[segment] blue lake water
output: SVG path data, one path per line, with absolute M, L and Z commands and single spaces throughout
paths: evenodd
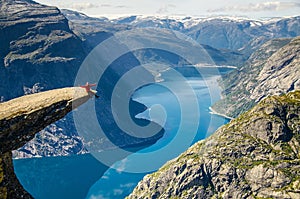
M 147 174 L 162 166 L 165 162 L 176 157 L 194 143 L 208 136 L 221 126 L 229 121 L 219 116 L 209 114 L 209 107 L 220 98 L 220 89 L 217 83 L 220 73 L 226 73 L 229 69 L 222 69 L 219 71 L 207 69 L 195 74 L 194 69 L 177 70 L 186 77 L 185 79 L 179 78 L 175 75 L 166 73 L 161 76 L 165 81 L 159 84 L 155 84 L 149 85 L 140 89 L 134 93 L 133 99 L 146 105 L 149 109 L 136 116 L 150 119 L 164 126 L 166 131 L 163 137 L 153 145 L 137 152 L 116 163 L 110 168 L 102 164 L 89 154 L 70 157 L 62 157 L 40 158 L 18 160 L 14 160 L 15 171 L 19 179 L 25 188 L 36 198 L 88 198 L 92 199 L 97 198 L 123 198 L 128 195 L 142 178 Z M 197 103 L 195 104 L 194 97 Z

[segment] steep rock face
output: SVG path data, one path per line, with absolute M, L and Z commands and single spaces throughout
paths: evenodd
M 263 68 L 256 79 L 257 83 L 256 87 L 251 94 L 250 98 L 256 101 L 256 103 L 260 99 L 268 95 L 277 95 L 281 94 L 286 93 L 295 89 L 300 89 L 300 37 L 299 37 L 291 41 L 289 45 L 282 48 L 268 59 Z
M 288 39 L 278 39 L 272 40 L 264 44 L 249 58 L 248 63 L 238 71 L 233 72 L 225 76 L 221 81 L 221 85 L 224 86 L 223 99 L 216 103 L 213 107 L 217 112 L 233 117 L 237 116 L 248 109 L 268 95 L 277 95 L 289 92 L 300 88 L 300 66 L 299 68 L 300 60 L 300 37 L 296 37 L 291 41 Z
M 93 18 L 77 12 L 68 10 L 64 10 L 62 11 L 69 21 L 71 29 L 84 41 L 84 45 L 89 49 L 94 47 L 104 40 L 111 36 L 116 32 L 129 30 L 131 29 L 138 28 L 142 37 L 150 42 L 156 42 L 157 35 L 152 32 L 158 33 L 156 30 L 146 28 L 163 28 L 184 32 L 184 27 L 178 28 L 182 23 L 175 20 L 153 19 L 152 23 L 149 21 L 145 22 L 146 19 L 138 19 L 135 17 L 123 18 L 115 20 L 110 20 L 106 18 Z M 240 53 L 233 51 L 234 50 L 218 49 L 214 48 L 208 45 L 202 45 L 202 46 L 217 65 L 239 65 L 245 61 L 245 57 Z M 143 49 L 132 53 L 142 62 L 146 60 L 152 60 L 161 62 L 176 66 L 181 63 L 179 56 L 170 53 L 155 49 Z M 166 44 L 172 48 L 177 48 L 179 47 L 175 44 L 182 39 L 174 39 L 174 35 L 169 35 L 163 36 L 161 34 L 159 38 L 162 43 Z M 159 26 L 159 24 L 165 24 L 165 26 Z M 162 29 L 159 33 L 162 34 Z M 135 24 L 131 21 L 137 22 Z M 139 29 L 144 28 L 143 30 Z
M 288 37 L 294 37 L 300 35 L 300 22 L 299 17 L 294 17 L 285 19 L 281 19 L 277 21 L 259 21 L 248 19 L 242 19 L 228 18 L 214 18 L 206 20 L 205 19 L 201 22 L 190 27 L 187 32 L 191 36 L 201 43 L 211 45 L 216 48 L 225 48 L 233 50 L 239 50 L 245 53 L 252 52 L 259 46 L 268 40 L 273 38 Z
M 70 115 L 67 115 L 66 117 L 48 126 L 37 134 L 36 134 L 34 138 L 28 142 L 23 146 L 17 150 L 12 151 L 13 158 L 25 158 L 40 157 L 63 156 L 70 156 L 75 154 L 79 155 L 80 154 L 84 154 L 89 153 L 85 147 L 83 142 L 83 138 L 76 134 L 75 128 L 70 123 Z M 69 129 L 64 127 L 70 124 Z
M 106 18 L 96 18 L 90 17 L 82 13 L 76 12 L 77 11 L 67 10 L 63 9 L 62 12 L 68 20 L 69 21 L 69 25 L 71 29 L 83 42 L 84 47 L 88 50 L 88 51 L 93 49 L 98 44 L 114 34 L 115 32 L 125 30 L 129 28 L 129 25 L 121 24 L 114 24 L 109 20 Z
M 299 134 L 300 130 L 300 91 L 295 91 L 283 96 L 277 96 L 269 97 L 262 101 L 252 109 L 218 130 L 210 137 L 203 141 L 198 142 L 177 158 L 165 164 L 161 169 L 154 173 L 146 176 L 137 186 L 133 192 L 128 198 L 215 198 L 300 198 L 300 153 L 299 149 L 300 145 L 300 138 Z
M 23 86 L 32 86 L 38 82 L 47 90 L 59 87 L 67 86 L 71 86 L 79 66 L 85 55 L 80 39 L 70 30 L 66 19 L 57 8 L 41 5 L 32 1 L 18 0 L 2 0 L 0 3 L 0 41 L 1 45 L 0 56 L 0 94 L 6 100 L 23 95 Z
M 61 87 L 72 86 L 77 71 L 85 55 L 80 39 L 70 30 L 67 19 L 61 13 L 57 8 L 42 5 L 30 0 L 2 0 L 0 3 L 0 41 L 1 45 L 0 54 L 0 101 L 4 101 L 27 94 Z M 72 135 L 65 132 L 61 137 L 67 137 L 72 140 Z M 64 128 L 65 124 L 61 121 L 58 128 Z M 47 132 L 52 132 L 46 129 Z
M 104 37 L 102 37 L 102 29 L 107 29 L 100 24 L 94 30 L 92 25 L 85 28 L 81 25 L 79 29 L 84 30 L 79 34 L 74 27 L 75 34 L 69 27 L 69 22 L 61 12 L 56 8 L 38 4 L 29 0 L 5 0 L 0 2 L 0 38 L 1 42 L 0 57 L 0 101 L 5 101 L 28 93 L 64 87 L 73 85 L 78 69 L 89 51 L 104 38 L 112 35 L 104 33 Z M 53 124 L 45 129 L 31 141 L 20 149 L 14 152 L 14 157 L 53 156 L 79 154 L 88 151 L 84 148 L 82 139 L 78 135 L 73 120 L 72 115 L 68 115 L 65 119 Z M 101 120 L 107 127 L 106 131 L 110 136 L 114 136 L 115 142 L 125 145 L 130 145 L 138 143 L 143 146 L 143 141 L 132 139 L 120 130 L 115 123 L 112 123 L 113 118 L 108 118 L 107 115 L 112 115 L 109 96 L 111 90 L 119 78 L 127 71 L 133 67 L 139 65 L 139 63 L 132 54 L 128 53 L 114 62 L 111 67 L 107 71 L 99 86 L 103 95 L 101 99 L 96 102 L 102 102 L 96 106 L 99 107 L 98 115 Z M 149 139 L 146 144 L 152 143 L 161 136 L 161 134 L 154 139 Z M 87 79 L 78 84 L 83 84 L 87 81 L 91 81 L 87 73 Z M 55 144 L 57 140 L 61 141 L 59 145 Z M 145 107 L 144 108 L 134 112 L 139 112 L 143 111 Z M 133 109 L 138 106 L 136 102 Z M 146 120 L 141 123 L 147 123 Z
M 143 28 L 152 27 L 170 29 L 182 32 L 190 36 L 202 44 L 208 45 L 218 49 L 229 49 L 233 51 L 239 51 L 245 54 L 249 55 L 262 44 L 271 39 L 285 37 L 295 37 L 300 35 L 300 18 L 299 16 L 274 20 L 261 21 L 243 18 L 233 17 L 205 17 L 201 18 L 189 17 L 182 18 L 156 17 L 130 16 L 108 21 L 111 23 L 121 25 L 129 25 L 134 27 Z
M 60 119 L 72 110 L 72 105 L 77 106 L 88 100 L 90 96 L 83 88 L 69 88 L 67 89 L 60 89 L 38 93 L 36 94 L 28 95 L 5 102 L 0 104 L 0 143 L 1 141 L 0 153 L 5 153 L 23 146 L 27 142 L 32 139 L 34 134 L 54 122 Z M 18 136 L 18 141 L 15 140 Z
M 14 172 L 12 159 L 10 151 L 9 153 L 1 154 L 0 157 L 0 197 L 1 199 L 12 198 L 32 198 L 30 194 L 26 192 L 20 183 L 19 183 L 17 178 Z
M 14 173 L 13 168 L 11 151 L 17 149 L 33 138 L 35 134 L 50 124 L 62 118 L 63 117 L 74 108 L 78 107 L 89 99 L 94 95 L 92 92 L 88 93 L 82 88 L 68 88 L 53 90 L 36 94 L 29 95 L 14 99 L 0 104 L 0 194 L 1 198 L 32 198 L 22 187 L 18 181 Z
M 92 18 L 77 12 L 67 10 L 63 10 L 64 15 L 69 19 L 71 28 L 78 36 L 84 40 L 86 46 L 95 46 L 108 37 L 112 36 L 115 32 L 137 28 L 141 28 L 145 29 L 149 28 L 168 29 L 181 32 L 191 37 L 195 40 L 202 44 L 216 64 L 221 65 L 230 65 L 241 66 L 248 57 L 265 42 L 271 39 L 278 38 L 295 37 L 300 35 L 300 17 L 293 17 L 267 21 L 259 21 L 255 20 L 230 17 L 219 17 L 195 18 L 191 17 L 181 18 L 150 17 L 140 16 L 132 16 L 124 17 L 112 20 L 105 18 Z M 143 59 L 150 55 L 154 58 L 161 59 L 173 63 L 177 58 L 166 59 L 161 52 L 147 50 L 139 54 L 135 54 Z M 149 36 L 146 32 L 144 37 L 152 39 L 153 35 Z

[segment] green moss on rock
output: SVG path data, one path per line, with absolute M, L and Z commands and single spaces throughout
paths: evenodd
M 7 199 L 7 189 L 4 187 L 0 187 L 0 199 Z
M 185 198 L 286 198 L 300 198 L 300 189 L 298 176 L 300 176 L 300 160 L 298 155 L 300 147 L 298 124 L 300 112 L 300 91 L 296 91 L 285 95 L 266 98 L 252 109 L 243 114 L 218 130 L 211 136 L 205 140 L 197 143 L 191 147 L 177 158 L 169 162 L 156 172 L 145 177 L 138 185 L 133 192 L 128 198 L 155 198 L 170 198 L 174 197 Z

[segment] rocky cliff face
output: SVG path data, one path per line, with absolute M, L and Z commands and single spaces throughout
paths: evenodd
M 128 17 L 124 17 L 112 20 L 102 19 L 103 22 L 107 22 L 106 24 L 120 25 L 141 28 L 153 27 L 176 30 L 188 35 L 200 43 L 218 49 L 229 49 L 233 51 L 238 51 L 250 55 L 251 53 L 265 42 L 271 39 L 285 37 L 295 37 L 300 35 L 300 16 L 273 20 L 275 19 L 262 21 L 244 18 L 234 17 L 203 17 L 199 18 L 193 17 L 178 18 L 166 17 L 157 17 L 151 16 L 147 17 L 143 16 L 130 16 Z
M 32 198 L 22 187 L 18 181 L 14 173 L 13 168 L 11 151 L 17 149 L 33 138 L 35 134 L 50 124 L 60 119 L 73 109 L 77 107 L 85 102 L 95 94 L 91 93 L 88 93 L 82 88 L 68 88 L 53 90 L 36 94 L 29 95 L 14 99 L 0 104 L 0 198 Z
M 88 100 L 90 96 L 83 88 L 70 88 L 68 89 L 59 89 L 25 96 L 8 101 L 0 104 L 0 143 L 1 141 L 0 153 L 5 153 L 20 147 L 33 138 L 36 133 L 52 123 L 60 119 L 72 110 L 72 105 L 76 106 L 81 104 Z M 14 138 L 18 137 L 18 141 Z
M 27 199 L 33 197 L 28 193 L 27 193 L 19 182 L 14 172 L 12 158 L 11 153 L 0 154 L 0 197 L 1 199 L 14 198 L 23 198 Z
M 23 87 L 30 87 L 37 83 L 41 84 L 45 90 L 66 86 L 71 86 L 79 66 L 85 56 L 80 39 L 69 29 L 68 22 L 58 9 L 54 7 L 44 6 L 31 1 L 2 0 L 0 3 L 0 41 L 1 45 L 0 56 L 0 94 L 6 100 L 20 96 L 24 94 Z
M 81 41 L 70 29 L 67 20 L 57 8 L 42 5 L 30 0 L 0 0 L 0 41 L 1 45 L 0 52 L 0 101 L 6 101 L 26 94 L 58 88 L 72 86 L 77 71 L 86 54 Z M 66 151 L 60 146 L 59 154 L 73 154 L 83 149 L 82 144 L 74 129 L 68 129 L 71 131 L 66 132 L 70 119 L 59 121 L 59 124 L 52 124 L 57 128 L 46 128 L 40 135 L 43 139 L 37 140 L 44 143 L 48 139 L 49 150 L 53 149 L 53 141 L 57 139 L 65 139 L 65 145 L 73 142 L 73 137 L 79 142 L 68 149 L 75 149 Z M 40 152 L 34 151 L 38 148 L 32 141 L 19 152 L 15 152 L 13 156 L 24 157 L 39 156 L 52 153 L 46 151 Z M 61 131 L 54 129 L 65 129 Z M 54 133 L 56 137 L 52 136 Z
M 0 54 L 0 101 L 6 101 L 12 98 L 20 96 L 27 92 L 27 88 L 39 83 L 46 90 L 68 86 L 72 85 L 78 68 L 86 55 L 93 47 L 117 31 L 138 27 L 159 27 L 177 30 L 187 34 L 201 42 L 219 48 L 232 48 L 232 50 L 222 50 L 204 46 L 216 63 L 221 64 L 237 64 L 245 60 L 240 54 L 232 51 L 244 46 L 249 40 L 243 38 L 251 38 L 251 49 L 256 47 L 269 38 L 280 37 L 287 37 L 299 35 L 299 17 L 294 17 L 277 21 L 263 23 L 251 20 L 228 19 L 224 18 L 214 19 L 197 19 L 187 18 L 183 21 L 179 20 L 155 18 L 140 18 L 135 16 L 111 21 L 105 18 L 97 19 L 88 17 L 79 13 L 68 11 L 63 11 L 64 15 L 56 8 L 38 4 L 29 0 L 1 0 L 0 5 L 0 41 L 1 45 Z M 21 157 L 64 155 L 75 154 L 85 152 L 81 139 L 73 127 L 71 116 L 67 116 L 67 118 L 47 128 L 35 139 L 13 155 Z M 120 60 L 117 67 L 128 69 L 130 64 L 135 65 L 139 64 L 132 55 Z M 111 77 L 119 76 L 112 72 L 107 75 L 104 84 L 109 84 L 113 81 Z M 51 144 L 57 139 L 64 140 L 63 144 L 55 147 Z M 173 60 L 173 56 L 161 57 L 167 61 Z M 157 56 L 158 52 L 150 52 L 151 58 Z M 108 127 L 114 130 L 113 134 L 117 131 L 115 127 Z M 139 56 L 146 57 L 143 51 Z M 238 50 L 243 53 L 246 49 Z M 261 35 L 266 36 L 261 39 Z
M 256 106 L 252 109 L 229 123 L 218 130 L 210 137 L 203 141 L 198 142 L 177 158 L 167 163 L 155 173 L 145 176 L 128 198 L 230 198 L 300 198 L 300 150 L 300 91 L 295 91 L 282 96 L 277 96 L 269 97 L 263 100 Z
M 109 20 L 106 18 L 96 18 L 90 17 L 82 13 L 76 12 L 77 11 L 68 10 L 62 9 L 64 10 L 61 10 L 65 17 L 68 19 L 70 28 L 83 42 L 84 47 L 88 50 L 92 50 L 98 44 L 114 34 L 116 32 L 128 29 L 130 25 L 120 24 L 114 24 Z
M 106 28 L 99 24 L 96 28 L 80 26 L 81 33 L 80 34 L 74 29 L 78 36 L 70 29 L 69 22 L 58 8 L 42 5 L 29 0 L 2 0 L 0 3 L 0 41 L 1 45 L 0 54 L 0 102 L 31 93 L 64 87 L 73 86 L 75 77 L 80 66 L 87 54 L 96 44 L 111 34 L 104 33 L 104 38 L 101 34 L 101 30 Z M 88 152 L 83 145 L 82 139 L 78 135 L 73 120 L 72 115 L 68 115 L 63 119 L 45 129 L 27 144 L 17 151 L 14 151 L 14 157 L 53 156 L 78 154 Z M 109 93 L 118 79 L 122 76 L 122 71 L 128 71 L 139 63 L 132 54 L 128 54 L 112 64 L 112 69 L 106 72 L 106 77 L 101 80 L 102 85 L 99 85 L 103 94 L 101 100 L 107 99 L 96 106 L 107 111 L 105 116 L 111 113 L 110 107 Z M 101 121 L 107 125 L 107 131 L 109 135 L 115 135 L 116 142 L 130 145 L 137 142 L 127 137 L 125 143 L 124 141 L 126 134 L 122 134 L 120 129 L 110 121 L 111 119 L 100 115 Z M 144 106 L 139 112 L 143 111 Z M 135 107 L 138 106 L 136 102 Z M 56 144 L 58 140 L 60 143 Z
M 79 136 L 76 132 L 75 128 L 71 122 L 69 113 L 66 117 L 48 126 L 37 134 L 36 134 L 34 138 L 28 142 L 23 146 L 17 150 L 14 150 L 12 153 L 13 158 L 24 158 L 41 157 L 64 156 L 69 156 L 77 154 L 84 154 L 88 153 L 87 149 L 85 148 L 83 138 Z M 67 129 L 64 127 L 70 125 Z
M 267 42 L 251 56 L 245 66 L 238 71 L 229 74 L 221 80 L 221 85 L 224 86 L 223 98 L 213 106 L 216 111 L 229 116 L 234 117 L 247 110 L 264 98 L 269 95 L 278 95 L 292 91 L 300 88 L 300 66 L 299 68 L 300 60 L 300 37 L 297 37 L 291 40 L 289 39 L 277 39 Z
M 185 32 L 184 25 L 179 28 L 176 26 L 180 26 L 181 22 L 173 20 L 166 20 L 157 18 L 153 18 L 153 21 L 148 23 L 143 23 L 145 19 L 139 19 L 135 17 L 124 18 L 115 20 L 110 20 L 106 18 L 93 18 L 77 12 L 68 10 L 62 10 L 62 13 L 66 16 L 69 21 L 71 29 L 84 41 L 84 44 L 87 49 L 91 49 L 115 33 L 120 31 L 124 31 L 136 28 L 139 28 L 139 33 L 145 41 L 142 42 L 156 42 L 158 36 L 161 42 L 173 48 L 178 48 L 177 43 L 182 40 L 175 38 L 173 34 L 169 35 L 165 32 L 166 35 L 157 35 L 163 32 L 159 32 L 147 29 L 148 28 L 162 28 Z M 217 49 L 207 45 L 203 45 L 203 47 L 211 57 L 214 62 L 218 65 L 239 65 L 245 61 L 245 57 L 240 53 L 226 49 Z M 132 53 L 142 62 L 146 60 L 156 61 L 166 63 L 172 66 L 178 66 L 181 58 L 177 55 L 155 49 L 142 49 Z M 181 45 L 185 45 L 185 43 L 181 43 Z M 158 26 L 160 25 L 164 24 L 163 26 Z M 209 44 L 213 46 L 213 43 Z M 169 23 L 173 25 L 168 25 Z
M 256 49 L 265 42 L 271 39 L 285 37 L 294 37 L 299 36 L 300 32 L 300 17 L 293 17 L 284 19 L 280 19 L 277 21 L 272 20 L 268 21 L 259 21 L 247 19 L 225 18 L 220 18 L 204 20 L 200 23 L 192 26 L 188 29 L 188 34 L 194 38 L 201 43 L 205 44 L 214 43 L 213 47 L 218 48 L 225 48 L 233 50 L 238 50 L 246 54 L 253 52 Z

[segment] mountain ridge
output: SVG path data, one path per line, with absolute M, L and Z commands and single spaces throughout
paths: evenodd
M 94 18 L 75 11 L 63 10 L 63 14 L 70 20 L 74 32 L 87 38 L 91 38 L 89 43 L 95 46 L 115 32 L 139 28 L 154 28 L 174 30 L 184 34 L 190 37 L 209 50 L 208 51 L 217 65 L 234 65 L 238 67 L 242 66 L 245 60 L 247 60 L 251 54 L 267 41 L 276 38 L 285 38 L 294 37 L 300 35 L 300 16 L 262 21 L 250 19 L 243 19 L 232 17 L 206 17 L 200 18 L 186 17 L 181 19 L 150 16 L 146 17 L 134 15 L 120 18 L 110 19 L 104 17 L 98 18 Z M 90 25 L 97 28 L 89 30 Z M 88 37 L 89 33 L 92 37 Z M 82 24 L 84 24 L 84 29 Z
M 223 98 L 215 104 L 213 105 L 213 109 L 220 113 L 231 117 L 235 117 L 248 109 L 268 95 L 279 95 L 300 88 L 299 75 L 300 77 L 300 70 L 298 65 L 300 61 L 299 54 L 300 44 L 299 46 L 300 36 L 293 39 L 278 39 L 272 40 L 264 44 L 262 47 L 252 54 L 247 63 L 239 70 L 228 74 L 220 81 L 220 85 L 223 86 Z
M 300 194 L 299 165 L 300 161 L 299 152 L 300 140 L 299 133 L 300 121 L 299 117 L 300 113 L 300 91 L 295 91 L 281 96 L 272 96 L 263 100 L 250 110 L 217 130 L 212 136 L 195 144 L 178 157 L 170 161 L 157 171 L 144 177 L 134 190 L 127 198 L 212 198 L 299 198 Z
M 2 47 L 0 50 L 0 101 L 4 102 L 10 99 L 22 96 L 25 94 L 65 87 L 74 86 L 74 82 L 78 71 L 84 59 L 93 48 L 83 40 L 84 38 L 77 35 L 71 30 L 69 22 L 58 8 L 39 4 L 33 1 L 19 0 L 5 0 L 0 2 L 0 39 Z M 83 139 L 78 134 L 74 123 L 72 114 L 68 114 L 65 118 L 46 128 L 31 141 L 17 151 L 14 151 L 14 157 L 54 156 L 63 155 L 72 155 L 86 153 L 87 149 L 84 146 Z M 113 121 L 113 117 L 108 118 L 108 115 L 112 115 L 110 103 L 110 92 L 116 82 L 124 72 L 139 64 L 138 60 L 130 53 L 129 53 L 113 63 L 98 82 L 102 98 L 97 101 L 98 115 L 101 120 L 102 127 L 106 126 L 106 132 L 109 136 L 116 135 L 113 141 L 121 146 L 138 144 L 142 145 L 143 141 L 132 138 L 120 130 Z M 142 112 L 145 107 L 137 103 L 133 103 L 131 112 Z M 76 86 L 82 85 L 89 81 L 91 74 L 86 74 L 86 78 L 83 82 L 79 82 Z M 146 145 L 155 142 L 150 138 L 145 140 Z M 104 138 L 104 143 L 109 143 L 108 138 Z M 162 130 L 156 138 L 157 140 L 162 134 Z M 147 123 L 147 121 L 140 121 L 142 123 Z M 97 38 L 92 37 L 90 41 Z M 59 140 L 59 144 L 55 143 Z M 106 115 L 99 115 L 105 113 Z
M 191 37 L 201 44 L 205 44 L 218 49 L 228 49 L 236 51 L 241 51 L 249 55 L 257 48 L 257 43 L 260 45 L 270 39 L 284 37 L 294 37 L 300 34 L 300 16 L 284 18 L 262 21 L 250 19 L 231 17 L 207 17 L 199 18 L 187 17 L 181 20 L 171 18 L 157 17 L 138 17 L 130 16 L 130 17 L 111 20 L 115 24 L 122 24 L 131 25 L 135 27 L 152 27 L 172 29 L 179 31 Z M 129 19 L 131 20 L 124 20 Z
M 0 101 L 6 101 L 12 98 L 23 95 L 28 92 L 28 88 L 37 86 L 44 88 L 39 90 L 46 90 L 68 86 L 72 86 L 78 69 L 85 56 L 98 44 L 102 41 L 111 36 L 116 32 L 128 29 L 131 23 L 138 19 L 134 17 L 127 22 L 124 19 L 120 22 L 108 23 L 108 19 L 103 18 L 97 19 L 81 15 L 76 12 L 66 13 L 68 11 L 61 11 L 56 8 L 38 4 L 32 1 L 21 1 L 5 0 L 0 3 L 0 36 L 1 44 L 5 48 L 0 50 Z M 68 115 L 65 119 L 61 120 L 47 128 L 36 139 L 25 146 L 18 152 L 14 153 L 14 157 L 31 157 L 36 156 L 67 155 L 81 153 L 85 153 L 82 140 L 76 133 L 72 123 L 72 116 Z M 232 59 L 236 61 L 235 65 L 242 65 L 238 62 L 244 62 L 243 52 L 238 54 L 234 51 L 226 49 L 214 49 L 207 45 L 207 52 L 211 51 L 211 57 L 218 59 L 220 64 L 232 63 Z M 282 19 L 271 22 L 276 27 L 289 27 L 290 31 L 283 36 L 290 36 L 290 33 L 298 34 L 297 30 L 299 18 L 295 17 L 294 18 Z M 57 138 L 66 144 L 54 149 L 60 152 L 55 155 L 53 146 L 50 143 Z M 172 28 L 176 23 L 172 20 L 161 19 L 156 22 L 161 23 L 166 27 Z M 84 24 L 75 24 L 76 21 L 81 19 L 75 16 L 70 20 L 66 19 L 73 13 L 85 20 L 91 20 Z M 212 27 L 219 27 L 220 19 L 210 19 L 210 23 L 213 22 Z M 132 55 L 130 58 L 125 58 L 127 67 L 128 61 L 136 65 L 138 64 Z M 149 27 L 145 20 L 140 22 L 136 27 Z M 43 145 L 47 146 L 47 150 L 39 153 L 37 152 Z M 105 81 L 110 85 L 110 79 L 106 77 Z M 69 146 L 69 150 L 63 150 L 64 146 Z M 259 40 L 254 46 L 255 47 L 263 41 Z M 229 24 L 232 19 L 226 19 Z M 180 25 L 173 29 L 180 29 Z M 198 28 L 191 30 L 198 32 Z M 119 67 L 125 64 L 120 62 Z M 89 25 L 95 28 L 92 30 L 89 26 Z M 157 53 L 153 53 L 154 58 Z M 235 23 L 240 20 L 235 20 Z

